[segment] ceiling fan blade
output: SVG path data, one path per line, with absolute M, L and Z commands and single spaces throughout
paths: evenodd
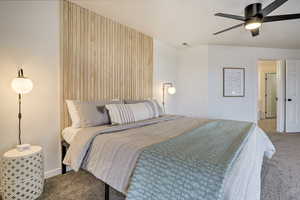
M 269 22 L 280 21 L 287 20 L 300 19 L 300 13 L 298 14 L 294 14 L 282 15 L 268 16 L 263 19 L 263 22 Z
M 242 26 L 246 23 L 241 23 L 243 24 L 239 24 L 231 27 L 215 33 L 213 34 L 215 35 L 231 30 Z
M 276 0 L 270 4 L 262 10 L 263 15 L 266 16 L 275 10 L 288 1 L 289 0 Z
M 245 21 L 245 17 L 241 16 L 234 15 L 222 13 L 216 13 L 215 16 L 223 17 L 237 20 L 244 21 Z
M 252 32 L 251 33 L 253 37 L 255 37 L 259 35 L 259 29 L 254 29 L 250 31 Z

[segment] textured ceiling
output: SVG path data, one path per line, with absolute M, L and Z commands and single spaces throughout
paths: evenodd
M 262 2 L 264 7 L 273 1 L 267 0 L 168 0 L 71 0 L 74 2 L 86 8 L 88 8 L 102 15 L 129 26 L 147 34 L 153 37 L 179 47 L 184 41 L 191 45 L 206 44 L 234 45 L 251 46 L 278 48 L 289 48 L 300 49 L 300 20 L 295 20 L 278 22 L 263 24 L 260 36 L 252 38 L 250 33 L 243 28 L 240 28 L 215 36 L 212 33 L 239 23 L 238 21 L 213 16 L 217 12 L 224 12 L 239 15 L 243 15 L 243 11 L 245 6 L 251 3 Z M 300 0 L 290 0 L 270 15 L 283 14 L 300 13 Z

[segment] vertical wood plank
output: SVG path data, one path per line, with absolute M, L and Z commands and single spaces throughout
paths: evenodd
M 65 100 L 69 99 L 92 100 L 131 99 L 135 100 L 152 98 L 153 78 L 153 40 L 152 38 L 126 26 L 122 25 L 111 20 L 79 6 L 67 0 L 64 0 L 62 4 L 62 70 L 61 68 L 62 76 L 62 128 L 69 126 L 70 122 L 66 105 Z

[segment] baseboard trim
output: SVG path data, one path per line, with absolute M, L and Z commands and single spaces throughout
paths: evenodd
M 44 174 L 45 178 L 50 178 L 57 175 L 61 174 L 61 168 L 57 168 L 57 169 L 50 170 L 45 172 Z

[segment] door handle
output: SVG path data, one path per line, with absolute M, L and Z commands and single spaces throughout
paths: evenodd
M 292 99 L 288 99 L 289 102 L 293 100 Z

